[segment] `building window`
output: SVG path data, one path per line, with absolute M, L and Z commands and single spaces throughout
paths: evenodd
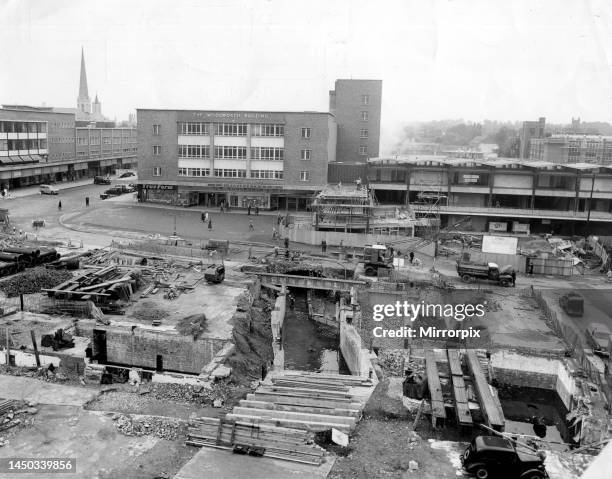
M 157 176 L 157 177 L 161 176 L 161 167 L 154 167 L 153 170 L 153 176 Z
M 210 158 L 210 146 L 206 145 L 179 145 L 179 158 Z
M 153 148 L 153 155 L 158 156 L 161 154 L 161 146 L 157 145 L 154 145 Z M 106 141 L 105 142 L 106 144 Z
M 361 111 L 361 120 L 364 121 L 368 121 L 369 117 L 368 111 Z
M 253 179 L 268 179 L 283 180 L 283 171 L 271 170 L 251 170 L 250 177 Z
M 156 135 L 160 135 L 161 127 L 161 125 L 159 124 L 154 124 L 153 127 L 153 134 Z
M 300 181 L 309 181 L 310 179 L 310 172 L 308 171 L 300 171 Z
M 302 149 L 301 152 L 301 160 L 310 160 L 311 158 L 311 150 L 307 149 Z
M 282 161 L 284 158 L 284 148 L 268 147 L 251 147 L 251 160 L 275 160 Z
M 284 136 L 284 126 L 276 124 L 252 124 L 251 127 L 251 136 L 270 137 L 280 137 Z
M 215 123 L 215 135 L 222 136 L 247 136 L 247 124 L 241 123 Z
M 206 168 L 179 168 L 178 176 L 199 177 L 205 177 L 210 176 L 210 169 Z
M 360 132 L 360 138 L 368 138 L 368 130 L 366 129 L 361 129 Z
M 193 122 L 178 122 L 178 134 L 185 135 L 209 135 L 209 123 Z
M 302 139 L 310 139 L 311 137 L 311 128 L 302 128 L 301 131 L 301 135 Z
M 246 159 L 247 155 L 247 151 L 246 147 L 228 146 L 215 146 L 215 159 Z
M 238 169 L 214 169 L 214 177 L 237 178 L 246 178 L 246 170 Z
M 362 155 L 367 155 L 368 152 L 367 147 L 368 146 L 360 146 L 359 149 L 359 154 Z
M 369 105 L 370 101 L 370 96 L 368 95 L 362 95 L 361 98 L 361 104 L 364 105 Z

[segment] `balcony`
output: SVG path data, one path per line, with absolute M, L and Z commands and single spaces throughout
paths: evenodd
M 565 219 L 582 221 L 586 221 L 589 213 L 585 211 L 576 212 L 572 211 L 511 208 L 477 207 L 472 206 L 439 206 L 440 213 L 449 214 L 455 214 L 479 216 L 512 217 L 532 218 L 545 219 Z M 612 222 L 612 213 L 591 210 L 590 220 Z M 429 205 L 412 204 L 410 205 L 414 212 L 426 212 L 430 213 L 433 208 Z

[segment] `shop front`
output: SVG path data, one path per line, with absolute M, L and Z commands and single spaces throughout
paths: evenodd
M 257 207 L 263 210 L 267 210 L 274 207 L 271 201 L 272 195 L 277 194 L 282 190 L 282 187 L 275 185 L 263 185 L 240 183 L 233 184 L 229 183 L 212 183 L 205 186 L 197 187 L 181 187 L 179 191 L 186 199 L 189 206 L 216 207 L 226 207 L 242 209 L 253 208 Z
M 141 184 L 138 187 L 138 197 L 139 201 L 144 202 L 173 205 L 179 205 L 182 203 L 178 193 L 178 187 L 175 185 Z

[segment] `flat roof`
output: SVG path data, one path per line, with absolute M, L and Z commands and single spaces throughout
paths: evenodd
M 246 113 L 259 114 L 263 113 L 278 114 L 309 114 L 328 115 L 334 117 L 336 116 L 329 112 L 309 111 L 284 111 L 262 110 L 220 110 L 216 109 L 212 110 L 208 109 L 183 109 L 161 108 L 137 108 L 136 111 L 149 111 L 172 112 L 198 112 L 221 113 Z

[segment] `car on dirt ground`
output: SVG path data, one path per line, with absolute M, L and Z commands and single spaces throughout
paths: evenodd
M 549 478 L 545 469 L 543 457 L 513 444 L 508 438 L 495 436 L 476 436 L 460 457 L 463 469 L 467 472 L 472 474 L 478 479 L 545 479 Z
M 594 353 L 603 357 L 609 357 L 611 334 L 610 329 L 605 324 L 593 322 L 588 325 L 586 329 L 586 338 L 588 345 L 592 348 Z

